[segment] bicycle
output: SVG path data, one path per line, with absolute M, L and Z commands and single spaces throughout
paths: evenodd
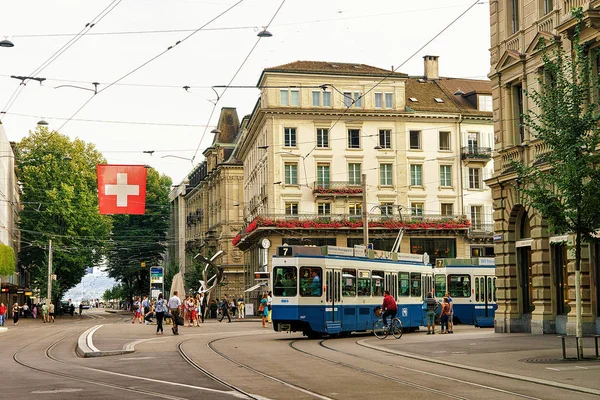
M 395 317 L 391 319 L 390 324 L 386 325 L 384 324 L 382 319 L 380 318 L 373 322 L 373 332 L 375 336 L 379 339 L 385 339 L 390 333 L 397 339 L 401 338 L 403 333 L 402 330 L 402 323 L 399 318 Z

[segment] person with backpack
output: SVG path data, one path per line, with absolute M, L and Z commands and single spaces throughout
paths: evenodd
M 427 293 L 427 297 L 422 306 L 425 311 L 426 321 L 428 330 L 426 334 L 435 334 L 435 322 L 436 310 L 439 304 L 439 302 L 434 298 L 432 293 Z

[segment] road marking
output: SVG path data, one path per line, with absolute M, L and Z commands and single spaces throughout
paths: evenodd
M 124 358 L 118 359 L 121 361 L 139 360 L 155 359 L 154 358 L 156 357 L 151 356 L 148 356 L 144 357 L 134 357 Z
M 35 394 L 46 394 L 65 393 L 71 393 L 76 392 L 83 391 L 83 389 L 67 388 L 65 389 L 46 390 L 44 391 L 33 391 L 30 393 Z
M 99 352 L 99 349 L 94 346 L 93 341 L 93 334 L 104 325 L 99 325 L 95 327 L 87 334 L 86 339 L 86 343 L 90 349 L 94 352 Z

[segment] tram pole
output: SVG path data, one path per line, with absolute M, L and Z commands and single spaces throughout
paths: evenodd
M 51 300 L 52 286 L 52 240 L 49 240 L 48 253 L 48 269 L 47 294 L 46 305 L 49 306 Z
M 365 250 L 368 249 L 368 240 L 369 242 L 368 233 L 368 220 L 367 197 L 367 191 L 366 178 L 366 174 L 362 174 L 362 208 L 363 230 L 363 239 Z

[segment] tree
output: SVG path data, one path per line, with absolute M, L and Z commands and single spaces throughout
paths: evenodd
M 13 248 L 4 244 L 0 243 L 0 276 L 7 275 L 11 275 L 15 271 L 16 261 L 15 253 Z
M 108 255 L 108 275 L 122 282 L 124 294 L 127 298 L 140 295 L 149 294 L 149 274 L 150 266 L 162 264 L 167 242 L 167 233 L 169 225 L 170 206 L 168 197 L 172 182 L 170 178 L 164 175 L 160 176 L 156 170 L 149 168 L 147 175 L 146 211 L 144 215 L 134 215 L 122 214 L 113 216 L 114 226 L 110 236 L 111 243 Z M 141 267 L 143 262 L 146 267 Z
M 597 199 L 600 188 L 600 133 L 597 97 L 600 87 L 597 75 L 593 75 L 593 61 L 596 57 L 590 55 L 585 45 L 580 42 L 580 28 L 583 12 L 579 9 L 572 13 L 580 22 L 575 28 L 571 40 L 571 52 L 565 50 L 562 42 L 540 43 L 545 49 L 543 55 L 544 75 L 538 79 L 539 89 L 525 93 L 535 106 L 524 115 L 524 124 L 535 138 L 544 142 L 548 150 L 530 165 L 514 162 L 517 174 L 518 190 L 522 193 L 524 202 L 538 211 L 546 220 L 550 228 L 559 234 L 572 232 L 575 236 L 575 283 L 577 326 L 577 337 L 582 337 L 581 282 L 581 250 L 583 241 L 592 242 L 596 231 L 600 226 L 600 210 Z M 577 354 L 582 354 L 581 346 Z
M 16 157 L 18 178 L 21 185 L 21 194 L 20 199 L 22 207 L 19 224 L 22 246 L 18 261 L 30 271 L 31 286 L 40 290 L 42 295 L 46 294 L 48 269 L 48 241 L 53 240 L 53 271 L 57 278 L 53 286 L 54 300 L 60 299 L 65 291 L 79 283 L 85 272 L 85 268 L 97 264 L 103 256 L 103 248 L 111 227 L 111 218 L 98 213 L 96 165 L 105 161 L 102 156 L 93 146 L 78 139 L 71 141 L 68 137 L 55 132 L 51 132 L 45 127 L 39 127 L 18 143 Z

